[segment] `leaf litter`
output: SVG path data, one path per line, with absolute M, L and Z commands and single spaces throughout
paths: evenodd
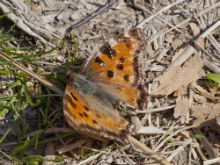
M 77 40 L 80 60 L 74 67 L 79 68 L 83 61 L 115 33 L 139 25 L 146 36 L 147 47 L 142 62 L 149 93 L 148 105 L 144 111 L 131 112 L 131 121 L 134 125 L 134 134 L 137 139 L 170 162 L 170 164 L 218 164 L 220 128 L 219 115 L 220 111 L 219 94 L 219 86 L 205 78 L 205 73 L 219 73 L 219 56 L 220 51 L 219 14 L 220 2 L 216 0 L 210 1 L 170 1 L 166 0 L 160 1 L 155 0 L 147 2 L 139 0 L 133 2 L 119 1 L 102 13 L 74 31 Z M 12 12 L 7 18 L 16 24 L 23 32 L 20 37 L 28 40 L 10 42 L 6 44 L 8 48 L 18 48 L 22 45 L 27 46 L 41 44 L 44 46 L 35 51 L 40 52 L 54 48 L 64 38 L 65 30 L 73 24 L 101 6 L 105 3 L 92 0 L 81 1 L 67 0 L 65 4 L 60 0 L 56 1 L 52 0 L 41 1 L 35 0 L 25 3 L 13 0 L 8 1 L 2 0 L 0 6 L 2 13 Z M 121 146 L 116 143 L 100 142 L 79 134 L 75 134 L 55 141 L 47 142 L 45 146 L 39 145 L 38 152 L 30 147 L 25 151 L 27 155 L 39 154 L 44 157 L 53 156 L 48 158 L 56 161 L 56 157 L 61 156 L 64 160 L 58 163 L 69 164 L 137 164 L 156 163 L 150 152 L 147 156 L 131 145 Z M 39 88 L 35 80 L 30 78 L 25 82 L 32 98 L 44 95 L 51 97 L 52 106 L 47 102 L 47 108 L 43 107 L 35 108 L 25 105 L 16 115 L 22 118 L 19 122 L 22 126 L 20 131 L 18 127 L 14 128 L 13 113 L 7 109 L 0 118 L 0 130 L 1 137 L 10 128 L 15 131 L 9 132 L 7 138 L 0 145 L 0 151 L 8 155 L 12 154 L 6 148 L 14 148 L 17 143 L 17 135 L 21 132 L 23 136 L 27 133 L 36 136 L 38 130 L 42 131 L 46 126 L 40 127 L 38 122 L 37 113 L 49 121 L 53 120 L 55 114 L 62 111 L 62 106 L 54 103 L 60 102 L 42 88 L 42 93 L 33 88 Z M 67 41 L 68 50 L 63 47 L 36 58 L 25 66 L 34 71 L 40 69 L 40 74 L 49 73 L 65 74 L 66 52 L 75 53 L 72 41 Z M 48 131 L 43 131 L 42 140 L 63 135 L 67 126 L 62 114 L 50 127 Z M 16 85 L 16 90 L 11 92 L 7 85 L 3 92 L 4 96 L 13 96 L 20 87 Z M 58 83 L 54 76 L 46 78 L 64 89 L 65 85 Z M 23 101 L 24 99 L 24 90 L 19 92 Z M 7 100 L 2 103 L 6 106 L 11 100 Z M 45 159 L 44 164 L 54 163 Z M 0 162 L 6 162 L 9 160 L 0 158 Z M 28 129 L 25 128 L 24 122 L 29 124 Z M 27 51 L 19 50 L 25 55 Z M 19 102 L 20 97 L 14 99 Z M 6 67 L 15 70 L 12 66 Z M 15 104 L 9 103 L 12 108 Z M 50 112 L 44 112 L 45 108 Z M 57 127 L 61 128 L 53 131 Z M 14 39 L 18 38 L 15 34 Z

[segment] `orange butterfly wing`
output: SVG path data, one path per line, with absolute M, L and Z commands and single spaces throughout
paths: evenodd
M 73 85 L 67 85 L 66 88 L 64 97 L 63 102 L 63 106 L 64 114 L 67 120 L 69 125 L 78 131 L 82 133 L 90 133 L 101 137 L 105 137 L 110 139 L 119 141 L 123 142 L 127 142 L 126 139 L 126 135 L 128 132 L 128 122 L 117 114 L 116 114 L 114 109 L 108 109 L 112 107 L 109 107 L 105 105 L 106 104 L 97 99 L 95 95 L 83 95 L 77 92 L 72 86 Z
M 80 128 L 81 130 L 79 131 L 87 131 L 87 128 L 91 127 L 92 128 L 96 130 L 103 131 L 103 127 L 102 127 L 100 122 L 96 115 L 95 115 L 93 111 L 86 101 L 80 95 L 71 85 L 67 85 L 65 91 L 64 99 L 63 100 L 63 104 L 64 114 L 67 120 L 69 125 L 74 128 L 78 130 Z
M 143 80 L 143 76 L 141 70 L 140 57 L 141 59 L 141 52 L 146 48 L 144 36 L 140 28 L 132 28 L 127 33 L 116 36 L 115 39 L 109 41 L 109 43 L 105 43 L 100 49 L 100 52 L 95 54 L 85 65 L 80 74 L 84 75 L 92 81 L 100 83 L 108 84 L 112 86 L 112 88 L 117 89 L 115 95 L 119 95 L 116 98 L 127 102 L 136 107 L 140 109 L 144 109 L 144 103 L 146 102 L 147 94 L 147 90 Z

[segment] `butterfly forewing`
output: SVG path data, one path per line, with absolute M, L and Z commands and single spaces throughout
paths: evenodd
M 146 101 L 147 94 L 147 90 L 143 80 L 143 76 L 141 70 L 141 65 L 140 60 L 142 52 L 146 46 L 143 34 L 141 30 L 142 29 L 134 28 L 123 34 L 117 35 L 115 39 L 111 39 L 108 43 L 106 43 L 101 47 L 99 52 L 94 55 L 82 69 L 81 74 L 86 76 L 90 80 L 95 82 L 98 84 L 105 83 L 103 84 L 108 84 L 116 91 L 113 95 L 117 95 L 116 99 L 119 99 L 129 103 L 134 106 L 140 109 L 144 109 L 144 104 Z M 107 91 L 102 91 L 105 93 Z

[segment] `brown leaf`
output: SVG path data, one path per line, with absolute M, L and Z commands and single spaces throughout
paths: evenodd
M 191 115 L 196 118 L 194 122 L 194 124 L 199 126 L 200 125 L 202 124 L 209 125 L 213 126 L 213 121 L 215 121 L 215 117 L 220 113 L 220 103 L 211 103 L 205 102 L 207 103 L 199 104 L 198 104 L 192 107 L 192 113 Z M 210 123 L 207 122 L 212 122 Z M 205 122 L 207 123 L 204 123 Z
M 176 107 L 174 109 L 174 117 L 177 118 L 181 117 L 181 122 L 182 124 L 187 123 L 189 123 L 189 107 L 190 109 L 189 100 L 186 98 L 180 98 L 180 96 L 177 100 Z
M 187 61 L 185 63 L 183 66 L 180 66 L 180 65 L 170 69 L 162 75 L 158 77 L 153 81 L 155 82 L 159 82 L 159 86 L 155 89 L 152 90 L 151 94 L 154 95 L 168 95 L 172 93 L 178 89 L 183 86 L 186 86 L 193 82 L 197 80 L 201 77 L 202 73 L 203 62 L 198 55 L 195 55 Z
M 179 38 L 175 39 L 172 43 L 171 46 L 174 51 L 179 47 L 181 46 L 183 41 L 182 40 L 181 38 Z

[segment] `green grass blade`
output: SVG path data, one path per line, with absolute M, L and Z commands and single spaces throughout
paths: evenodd
M 13 149 L 12 148 L 12 153 L 15 154 L 19 152 L 20 151 L 21 151 L 27 147 L 30 140 L 30 138 L 27 138 L 24 144 Z
M 4 18 L 5 17 L 12 12 L 7 12 L 9 13 L 6 13 L 2 15 L 0 15 L 0 19 Z
M 21 132 L 20 125 L 18 121 L 17 116 L 14 117 L 15 123 L 15 130 L 17 134 L 17 137 L 18 145 L 21 145 L 22 141 L 21 136 Z
M 207 73 L 209 74 L 206 74 L 206 78 L 207 78 L 214 81 L 215 82 L 219 83 L 220 85 L 220 74 L 211 73 Z
M 56 141 L 63 138 L 73 135 L 77 133 L 78 132 L 74 131 L 69 133 L 68 133 L 53 137 L 54 138 L 46 139 L 41 141 L 40 140 L 38 144 L 40 145 L 41 144 L 46 144 L 50 142 Z
M 0 97 L 0 101 L 8 101 L 17 96 L 17 94 L 14 95 L 5 97 Z
M 0 117 L 4 115 L 8 109 L 12 110 L 9 108 L 3 108 L 0 112 Z M 12 99 L 5 105 L 8 106 L 10 105 L 15 101 L 16 97 L 12 97 Z
M 10 131 L 10 127 L 6 132 L 0 139 L 0 145 L 6 137 Z
M 78 46 L 75 38 L 75 34 L 73 32 L 72 35 L 75 51 L 74 49 L 74 60 L 78 60 Z
M 21 84 L 20 80 L 15 81 L 13 84 L 12 84 L 8 86 L 8 89 L 11 89 L 21 85 Z
M 33 103 L 31 99 L 30 98 L 27 87 L 25 84 L 22 84 L 22 86 L 24 90 L 26 99 L 31 106 L 34 107 L 38 107 L 36 106 L 40 105 L 41 102 L 38 98 L 36 102 L 37 103 Z

